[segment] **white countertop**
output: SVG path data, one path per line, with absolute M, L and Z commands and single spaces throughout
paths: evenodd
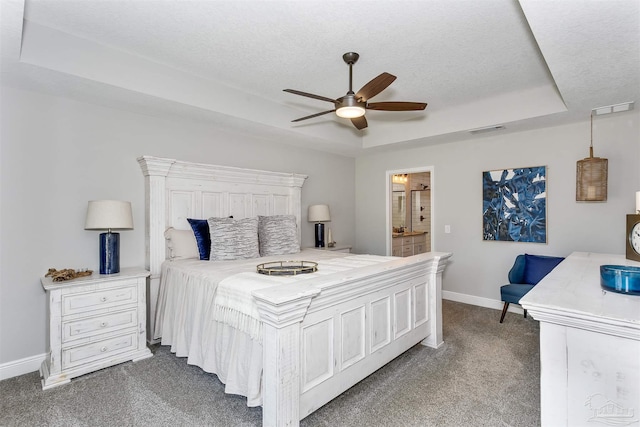
M 562 324 L 573 323 L 580 323 L 580 319 L 584 319 L 588 322 L 604 322 L 613 325 L 617 325 L 636 330 L 632 334 L 640 333 L 640 296 L 623 294 L 612 292 L 604 292 L 600 285 L 600 265 L 620 265 L 640 267 L 640 263 L 628 260 L 622 255 L 574 252 L 561 263 L 520 300 L 520 304 L 532 314 L 538 320 L 544 320 Z M 574 320 L 567 322 L 568 317 Z

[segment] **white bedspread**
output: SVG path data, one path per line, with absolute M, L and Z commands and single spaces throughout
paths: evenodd
M 261 383 L 262 363 L 261 325 L 258 312 L 251 294 L 256 289 L 345 271 L 349 269 L 387 261 L 393 258 L 373 255 L 353 255 L 323 250 L 306 249 L 297 254 L 266 257 L 239 261 L 218 261 L 214 262 L 193 260 L 167 261 L 163 264 L 154 335 L 156 339 L 161 338 L 161 344 L 171 346 L 171 351 L 180 357 L 187 357 L 187 363 L 201 367 L 205 372 L 215 373 L 224 384 L 226 393 L 246 395 L 248 407 L 262 405 Z M 300 260 L 318 262 L 318 272 L 293 276 L 269 276 L 258 274 L 255 269 L 258 264 L 281 260 Z

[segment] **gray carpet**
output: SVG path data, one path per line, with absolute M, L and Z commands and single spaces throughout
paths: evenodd
M 445 345 L 436 350 L 418 345 L 303 420 L 300 426 L 540 426 L 539 391 L 539 330 L 537 321 L 510 313 L 500 325 L 498 311 L 444 300 L 443 307 Z M 129 362 L 74 379 L 69 384 L 42 392 L 38 372 L 0 381 L 0 426 L 259 426 L 261 422 L 261 408 L 247 408 L 243 397 L 224 394 L 223 387 L 216 377 L 186 363 L 185 359 L 175 357 L 164 346 L 154 346 L 154 357 L 135 363 Z

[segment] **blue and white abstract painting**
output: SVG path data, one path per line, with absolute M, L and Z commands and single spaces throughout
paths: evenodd
M 508 241 L 542 243 L 547 242 L 546 229 L 546 166 L 500 170 L 483 172 L 483 240 Z

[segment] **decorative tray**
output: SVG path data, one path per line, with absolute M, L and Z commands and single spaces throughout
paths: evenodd
M 308 261 L 276 261 L 274 262 L 270 262 L 257 265 L 257 272 L 261 274 L 282 276 L 287 275 L 293 275 L 313 273 L 313 272 L 317 271 L 317 263 Z
M 625 266 L 619 265 L 600 265 L 601 286 L 603 290 L 620 293 L 634 295 L 640 295 L 640 267 Z

